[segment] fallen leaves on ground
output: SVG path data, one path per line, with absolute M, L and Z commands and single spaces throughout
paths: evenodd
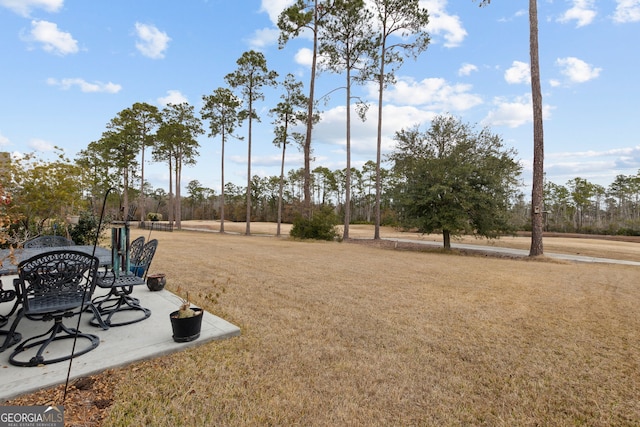
M 107 413 L 108 408 L 112 405 L 114 396 L 114 388 L 121 379 L 122 371 L 108 370 L 98 374 L 79 378 L 70 382 L 65 399 L 65 384 L 41 390 L 6 401 L 2 405 L 29 406 L 37 406 L 60 405 L 64 406 L 64 412 L 65 426 L 80 426 L 93 427 L 100 426 Z

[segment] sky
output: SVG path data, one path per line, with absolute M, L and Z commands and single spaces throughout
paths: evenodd
M 121 0 L 99 1 L 73 0 L 0 0 L 0 150 L 18 154 L 36 151 L 45 159 L 59 146 L 71 159 L 91 142 L 99 139 L 112 118 L 138 101 L 162 107 L 170 103 L 189 102 L 199 113 L 203 96 L 227 85 L 223 76 L 236 70 L 239 56 L 252 49 L 264 53 L 269 68 L 278 72 L 280 81 L 290 72 L 308 87 L 311 39 L 304 35 L 278 48 L 277 15 L 294 0 Z M 563 186 L 576 177 L 607 187 L 619 175 L 637 175 L 640 170 L 640 48 L 640 0 L 538 0 L 540 62 L 544 112 L 545 166 L 547 180 Z M 416 60 L 408 58 L 396 73 L 397 82 L 384 93 L 383 154 L 393 151 L 395 132 L 418 125 L 425 131 L 436 114 L 450 114 L 480 129 L 486 127 L 503 138 L 505 148 L 514 148 L 523 167 L 523 193 L 530 194 L 533 157 L 532 114 L 530 90 L 528 1 L 522 0 L 495 0 L 482 9 L 472 0 L 421 0 L 420 4 L 428 9 L 431 44 Z M 321 121 L 314 130 L 312 167 L 323 166 L 335 171 L 346 166 L 345 125 L 344 76 L 324 72 L 318 75 L 316 97 L 323 97 Z M 252 150 L 252 175 L 279 176 L 281 152 L 273 143 L 273 118 L 267 112 L 280 101 L 281 90 L 265 88 L 265 99 L 256 105 L 261 122 L 254 124 Z M 352 166 L 358 168 L 376 157 L 377 88 L 373 85 L 356 86 L 353 93 L 372 104 L 365 122 L 352 120 Z M 220 194 L 221 140 L 203 135 L 198 138 L 200 146 L 196 164 L 183 169 L 182 184 L 195 180 Z M 247 168 L 247 124 L 236 131 L 244 140 L 228 140 L 225 146 L 225 181 L 245 187 Z M 145 175 L 153 187 L 168 190 L 168 165 L 146 164 Z M 294 147 L 288 145 L 285 170 L 303 168 L 303 154 Z

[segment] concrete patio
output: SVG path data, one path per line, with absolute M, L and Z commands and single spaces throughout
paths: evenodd
M 96 349 L 73 359 L 70 378 L 74 379 L 100 372 L 106 369 L 122 366 L 135 362 L 179 351 L 213 341 L 240 335 L 240 328 L 208 312 L 204 313 L 201 334 L 197 340 L 186 343 L 173 342 L 169 314 L 178 308 L 180 300 L 177 296 L 166 290 L 151 292 L 144 286 L 137 286 L 133 295 L 141 300 L 141 304 L 152 311 L 152 316 L 143 321 L 129 325 L 111 328 L 106 331 L 90 325 L 91 313 L 83 313 L 80 326 L 81 332 L 95 334 L 100 338 L 100 344 Z M 9 363 L 9 358 L 14 346 L 0 354 L 0 402 L 19 395 L 64 383 L 69 369 L 69 361 L 34 367 L 22 367 L 14 366 Z M 53 323 L 33 321 L 24 318 L 18 326 L 18 331 L 22 333 L 24 339 L 45 332 Z M 56 342 L 51 351 L 70 351 L 73 339 Z M 76 327 L 78 316 L 64 320 L 67 326 Z M 12 303 L 5 303 L 0 308 L 0 313 L 8 313 Z M 7 276 L 2 278 L 4 283 L 12 283 L 13 277 Z M 13 315 L 2 329 L 8 329 L 13 321 Z M 76 351 L 84 345 L 83 340 L 78 340 Z M 3 335 L 0 340 L 5 340 Z

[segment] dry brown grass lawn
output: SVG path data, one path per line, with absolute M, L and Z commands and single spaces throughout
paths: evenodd
M 241 327 L 243 335 L 106 373 L 114 380 L 127 377 L 127 381 L 115 381 L 114 400 L 103 426 L 248 425 L 380 425 L 640 425 L 640 303 L 639 268 L 631 266 L 524 261 L 486 257 L 400 251 L 346 243 L 304 242 L 268 237 L 182 231 L 152 234 L 161 241 L 151 271 L 166 273 L 171 289 L 188 290 L 197 304 Z
M 544 249 L 546 253 L 562 253 L 576 255 L 600 257 L 625 260 L 640 261 L 640 237 L 621 237 L 608 240 L 600 238 L 588 238 L 584 235 L 580 237 L 544 237 Z M 453 238 L 451 242 L 487 246 L 495 246 L 528 250 L 530 245 L 530 237 L 514 236 L 504 236 L 498 239 L 479 239 L 467 236 L 459 238 Z M 413 232 L 403 232 L 390 227 L 381 227 L 381 238 L 422 240 L 442 243 L 442 235 L 425 235 Z M 373 227 L 369 225 L 350 225 L 350 237 L 369 239 L 373 238 Z M 273 223 L 251 223 L 251 234 L 262 235 L 275 235 L 277 226 Z M 185 223 L 185 227 L 219 231 L 219 222 L 205 221 L 190 221 Z M 235 223 L 225 222 L 225 231 L 245 234 L 245 223 Z M 287 235 L 290 229 L 290 224 L 282 224 L 281 233 Z

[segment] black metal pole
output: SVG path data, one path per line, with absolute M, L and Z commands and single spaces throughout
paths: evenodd
M 77 339 L 79 331 L 82 314 L 84 311 L 84 307 L 86 292 L 83 295 L 83 299 L 81 309 L 79 314 L 74 336 L 72 349 L 67 372 L 64 391 L 62 402 L 64 404 L 67 395 L 71 371 L 73 359 L 74 357 Z M 105 194 L 102 207 L 92 251 L 92 256 L 95 256 L 95 253 L 99 238 L 105 210 L 108 194 L 116 188 L 110 187 Z

